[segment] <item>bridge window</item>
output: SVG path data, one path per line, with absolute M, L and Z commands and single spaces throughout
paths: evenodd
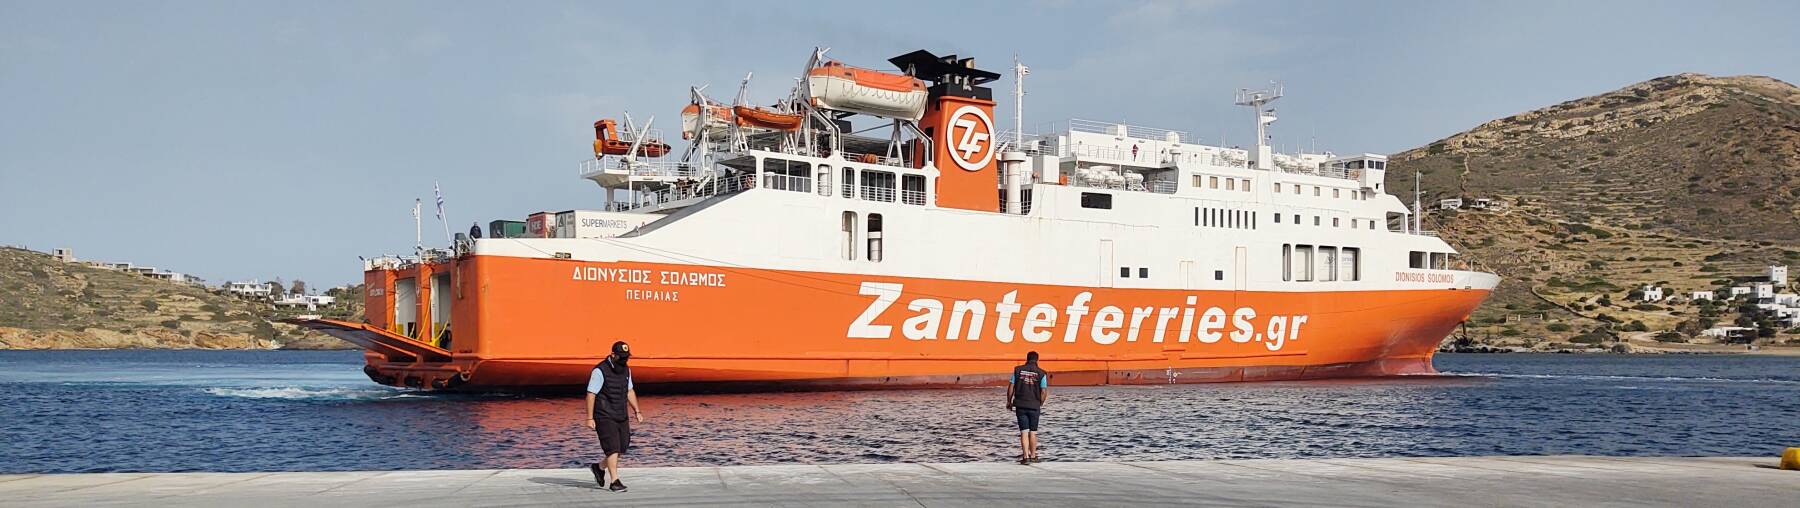
M 1273 192 L 1276 193 L 1280 193 L 1281 191 L 1281 183 L 1277 182 L 1276 182 L 1272 184 Z
M 1411 251 L 1409 254 L 1409 268 L 1422 269 L 1427 268 L 1428 256 L 1426 252 L 1418 251 Z
M 1138 278 L 1148 278 L 1148 267 L 1138 267 Z
M 811 163 L 773 158 L 763 159 L 764 186 L 771 189 L 801 192 L 813 192 L 811 181 L 812 177 L 812 167 Z
M 895 174 L 891 172 L 864 170 L 862 174 L 862 180 L 861 190 L 863 199 L 872 201 L 895 202 Z
M 1225 190 L 1235 190 L 1236 184 L 1237 179 L 1233 178 L 1227 178 L 1225 182 Z
M 1084 208 L 1101 209 L 1111 209 L 1113 204 L 1113 196 L 1109 194 L 1083 192 L 1081 195 L 1081 205 Z
M 1214 189 L 1219 189 L 1219 178 L 1216 176 L 1210 176 L 1209 179 L 1209 188 Z
M 1131 271 L 1129 267 L 1120 267 L 1120 278 L 1130 278 Z
M 922 175 L 903 175 L 901 181 L 901 198 L 903 203 L 911 205 L 924 205 L 926 202 L 925 177 Z
M 841 192 L 843 197 L 848 198 L 853 198 L 856 181 L 856 170 L 852 168 L 843 168 L 842 173 L 842 187 Z

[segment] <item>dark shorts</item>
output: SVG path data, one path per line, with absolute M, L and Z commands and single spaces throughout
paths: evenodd
M 1041 412 L 1040 408 L 1015 408 L 1018 426 L 1021 431 L 1037 431 Z
M 616 421 L 609 418 L 601 417 L 596 419 L 596 432 L 603 451 L 605 455 L 620 454 L 625 453 L 629 445 L 630 431 L 628 421 Z

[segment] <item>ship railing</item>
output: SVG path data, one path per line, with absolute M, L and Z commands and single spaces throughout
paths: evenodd
M 925 204 L 926 198 L 926 193 L 921 190 L 916 190 L 904 189 L 900 191 L 901 201 L 905 204 L 921 206 Z
M 1034 134 L 1015 135 L 1015 131 L 1005 131 L 1000 134 L 1000 152 L 1011 151 L 1020 151 L 1033 156 L 1039 155 L 1062 156 L 1062 151 L 1057 139 L 1053 136 Z M 1019 138 L 1019 142 L 1015 142 L 1015 137 Z
M 763 184 L 765 188 L 799 192 L 813 192 L 810 176 L 803 176 L 787 175 L 771 173 L 765 173 Z
M 1069 130 L 1073 132 L 1085 132 L 1160 141 L 1170 141 L 1170 134 L 1175 134 L 1175 142 L 1188 143 L 1193 141 L 1187 132 L 1143 126 L 1078 119 L 1070 119 L 1069 124 Z
M 580 166 L 580 176 L 586 178 L 602 173 L 623 174 L 640 177 L 693 178 L 697 171 L 689 164 L 678 161 L 639 161 L 627 163 L 622 157 L 607 157 L 603 159 L 591 159 L 583 161 Z
M 1149 182 L 1135 183 L 1125 180 L 1114 180 L 1102 178 L 1087 178 L 1076 176 L 1068 180 L 1071 186 L 1087 188 L 1113 190 L 1122 190 L 1140 192 L 1153 192 L 1148 183 L 1167 183 L 1166 191 L 1159 190 L 1154 192 L 1165 193 L 1174 193 L 1174 182 Z
M 859 197 L 865 200 L 883 202 L 891 202 L 895 201 L 895 189 L 890 186 L 862 186 L 859 190 Z
M 679 183 L 654 191 L 639 191 L 628 201 L 611 203 L 604 208 L 609 211 L 624 212 L 653 207 L 657 207 L 684 200 L 732 194 L 753 188 L 757 185 L 753 175 L 744 174 L 734 176 L 713 178 L 691 183 Z
M 1245 161 L 1229 159 L 1214 153 L 1199 152 L 1195 153 L 1172 153 L 1164 155 L 1161 163 L 1166 166 L 1187 164 L 1243 168 Z

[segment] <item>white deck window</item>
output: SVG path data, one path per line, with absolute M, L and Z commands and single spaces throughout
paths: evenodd
M 1317 272 L 1319 281 L 1336 281 L 1338 277 L 1337 272 L 1338 265 L 1337 248 L 1328 246 L 1322 246 L 1318 248 L 1318 254 L 1317 258 L 1319 263 Z

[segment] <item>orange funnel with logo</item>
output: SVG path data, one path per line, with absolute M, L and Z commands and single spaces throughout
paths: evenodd
M 998 135 L 994 127 L 992 89 L 980 85 L 998 79 L 997 73 L 976 69 L 972 58 L 959 58 L 954 55 L 939 57 L 922 49 L 889 60 L 909 75 L 933 83 L 928 88 L 929 98 L 924 116 L 918 124 L 932 141 L 932 159 L 940 172 L 936 182 L 937 205 L 941 207 L 998 212 L 1000 205 L 996 163 Z

